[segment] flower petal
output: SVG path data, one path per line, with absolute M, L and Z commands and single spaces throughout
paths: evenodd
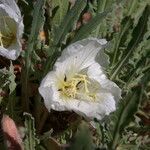
M 88 69 L 88 73 L 87 71 L 89 78 L 96 80 L 98 82 L 99 82 L 100 85 L 102 89 L 100 89 L 106 92 L 112 93 L 112 94 L 117 102 L 121 97 L 121 89 L 113 82 L 107 79 L 106 75 L 105 75 L 103 70 L 101 66 L 97 63 L 95 61 L 95 63 L 91 65 Z
M 92 102 L 81 101 L 80 103 L 76 104 L 74 102 L 74 106 L 71 102 L 70 104 L 72 104 L 68 107 L 73 107 L 72 110 L 78 114 L 81 115 L 90 120 L 94 120 L 92 119 L 97 118 L 99 120 L 100 120 L 106 115 L 108 115 L 116 109 L 115 104 L 115 102 L 113 96 L 109 93 L 100 93 L 99 96 L 99 101 L 94 102 L 90 101 Z
M 57 89 L 55 90 L 56 85 L 55 84 L 56 80 L 55 82 L 56 78 L 55 73 L 56 72 L 52 71 L 48 73 L 42 81 L 40 86 L 39 88 L 39 92 L 42 96 L 43 97 L 46 108 L 49 110 L 51 109 L 52 101 L 53 103 L 53 98 L 56 99 L 57 99 L 58 92 Z
M 1 0 L 0 5 L 0 14 L 1 18 L 0 23 L 0 30 L 2 34 L 7 35 L 8 33 L 8 31 L 14 34 L 15 38 L 11 45 L 10 44 L 7 48 L 5 47 L 0 46 L 0 55 L 1 55 L 9 59 L 15 60 L 20 55 L 21 49 L 21 45 L 20 40 L 22 36 L 24 27 L 20 11 L 17 5 L 14 0 L 11 1 L 7 0 Z M 7 24 L 7 28 L 6 26 Z
M 113 82 L 107 79 L 103 80 L 101 80 L 101 84 L 102 88 L 105 88 L 103 89 L 111 93 L 112 93 L 112 94 L 114 97 L 117 103 L 119 100 L 120 98 L 121 100 L 121 89 Z
M 4 4 L 6 7 L 6 5 L 11 6 L 12 10 L 17 14 L 20 15 L 21 18 L 21 14 L 19 9 L 15 1 L 16 0 L 0 0 L 0 4 Z
M 12 45 L 8 48 L 7 49 L 3 47 L 0 46 L 0 55 L 7 58 L 12 60 L 16 60 L 20 54 L 20 50 L 19 45 L 15 44 L 17 45 Z
M 116 109 L 115 105 L 115 101 L 113 97 L 110 93 L 100 93 L 99 96 L 99 101 L 94 102 L 92 101 L 82 101 L 75 99 L 63 100 L 59 101 L 61 100 L 56 101 L 58 102 L 54 101 L 52 102 L 51 107 L 53 110 L 60 111 L 68 110 L 69 111 L 73 111 L 80 115 L 84 117 L 88 120 L 93 120 L 94 118 L 98 118 L 96 119 L 100 120 L 106 115 L 108 115 Z
M 79 48 L 78 45 L 77 43 L 77 49 L 75 49 L 72 51 L 77 50 L 79 51 L 74 53 L 71 51 L 70 50 L 70 55 L 66 48 L 66 53 L 64 50 L 64 54 L 56 61 L 55 66 L 56 70 L 62 71 L 62 74 L 67 74 L 68 77 L 68 72 L 72 73 L 69 75 L 70 77 L 74 75 L 75 73 L 79 73 L 82 70 L 88 67 L 94 63 L 95 62 L 95 58 L 98 53 L 100 48 L 102 48 L 102 47 L 96 40 L 92 40 L 88 42 L 90 43 L 85 43 L 88 44 Z M 76 47 L 76 44 L 72 44 L 75 45 Z M 75 48 L 74 45 L 73 48 Z M 85 41 L 87 42 L 86 39 Z M 69 52 L 69 47 L 68 50 Z M 66 57 L 65 55 L 66 54 Z
M 100 50 L 97 56 L 97 60 L 101 65 L 102 66 L 104 67 L 108 65 L 109 63 L 108 56 L 105 54 L 103 49 L 106 45 L 107 41 L 104 39 L 91 38 L 87 38 L 87 39 L 82 40 L 74 43 L 69 46 L 65 49 L 64 49 L 60 58 L 59 57 L 57 61 L 60 62 L 64 61 L 65 60 L 69 57 L 75 54 L 78 54 L 81 50 L 83 48 L 88 46 L 86 45 L 92 45 L 92 49 L 96 49 Z M 85 51 L 83 52 L 86 52 L 86 48 Z

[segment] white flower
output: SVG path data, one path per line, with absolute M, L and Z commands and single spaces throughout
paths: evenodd
M 49 111 L 52 109 L 58 111 L 65 111 L 63 110 L 73 111 L 89 120 L 96 118 L 100 121 L 103 117 L 116 109 L 116 103 L 121 97 L 121 90 L 116 84 L 111 81 L 107 79 L 106 75 L 104 74 L 103 67 L 105 67 L 109 64 L 108 59 L 104 52 L 102 48 L 106 45 L 107 41 L 104 39 L 88 38 L 70 45 L 63 51 L 61 56 L 56 62 L 54 66 L 54 70 L 49 72 L 43 80 L 39 88 L 40 93 L 44 99 L 45 105 Z
M 15 1 L 16 0 L 0 0 L 0 55 L 9 59 L 15 60 L 20 54 L 21 50 L 21 46 L 20 39 L 21 39 L 24 27 L 21 15 L 21 13 Z

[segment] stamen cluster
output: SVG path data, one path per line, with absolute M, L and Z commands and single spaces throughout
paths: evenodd
M 57 90 L 59 91 L 66 97 L 73 98 L 77 98 L 77 97 L 82 91 L 82 94 L 91 95 L 89 90 L 88 88 L 88 84 L 90 84 L 89 79 L 88 81 L 87 75 L 81 74 L 76 74 L 75 77 L 74 77 L 70 80 L 69 81 L 65 75 L 65 77 L 61 87 Z

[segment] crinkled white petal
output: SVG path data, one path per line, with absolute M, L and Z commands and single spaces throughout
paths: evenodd
M 16 40 L 8 47 L 7 48 L 0 46 L 0 55 L 9 59 L 15 60 L 20 55 L 21 49 L 21 45 L 20 40 L 22 36 L 24 27 L 23 22 L 20 11 L 17 5 L 14 0 L 8 1 L 10 0 L 1 0 L 0 3 L 0 17 L 2 18 L 4 16 L 9 18 L 10 19 L 5 19 L 5 23 L 6 22 L 8 26 L 10 31 L 16 36 Z M 6 28 L 4 24 L 4 21 L 0 21 L 0 30 L 5 33 Z
M 121 89 L 113 82 L 107 79 L 106 75 L 105 75 L 103 70 L 102 68 L 99 64 L 95 62 L 95 63 L 91 65 L 88 69 L 87 75 L 88 73 L 89 78 L 93 79 L 98 82 L 99 82 L 100 86 L 101 86 L 101 90 L 106 91 L 112 93 L 112 96 L 113 94 L 115 100 L 118 101 L 121 97 Z
M 72 110 L 78 114 L 90 120 L 95 119 L 93 118 L 98 118 L 96 119 L 100 120 L 106 115 L 108 115 L 116 109 L 115 104 L 115 102 L 113 96 L 109 93 L 99 93 L 99 100 L 95 102 L 91 101 L 86 101 L 74 100 L 66 101 L 65 107 L 66 106 L 68 110 Z M 58 108 L 57 108 L 58 110 L 60 109 Z
M 16 14 L 20 15 L 21 18 L 21 14 L 19 9 L 15 1 L 16 0 L 0 0 L 0 4 L 2 4 L 10 6 Z
M 106 40 L 102 39 L 89 38 L 84 40 L 83 40 L 70 45 L 70 46 L 63 50 L 61 57 L 59 57 L 54 66 L 59 73 L 58 74 L 60 74 L 60 73 L 66 75 L 66 73 L 68 77 L 72 77 L 74 74 L 79 72 L 84 69 L 88 67 L 95 62 L 95 59 L 98 54 L 101 55 L 102 58 L 106 58 L 103 64 L 108 64 L 108 60 L 106 54 L 105 56 L 103 49 L 102 51 L 103 46 L 107 43 Z
M 68 58 L 61 62 L 57 61 L 55 64 L 56 71 L 63 73 L 61 74 L 66 74 L 70 76 L 72 76 L 68 74 L 72 73 L 70 74 L 75 75 L 75 73 L 79 73 L 82 70 L 88 67 L 93 63 L 94 63 L 94 60 L 99 50 L 99 48 L 95 48 L 95 46 L 92 46 L 94 45 L 90 43 L 86 45 L 87 46 L 82 47 L 78 53 L 72 54 L 72 56 L 68 57 Z
M 20 54 L 20 46 L 18 45 L 12 45 L 8 48 L 7 49 L 0 46 L 0 55 L 7 58 L 12 60 L 16 60 Z
M 88 49 L 88 46 L 91 46 L 93 50 L 94 49 L 98 49 L 99 51 L 97 55 L 96 59 L 101 65 L 101 66 L 105 67 L 108 66 L 109 62 L 109 58 L 108 57 L 104 52 L 103 48 L 106 47 L 107 41 L 104 39 L 91 38 L 93 37 L 85 39 L 84 39 L 80 41 L 74 43 L 70 45 L 66 48 L 63 51 L 61 57 L 58 58 L 57 62 L 62 62 L 68 58 L 69 57 L 73 55 L 78 54 L 83 48 L 85 53 L 86 51 L 86 46 Z

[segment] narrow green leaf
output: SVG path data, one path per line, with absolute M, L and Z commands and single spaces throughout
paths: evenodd
M 76 1 L 76 2 L 73 8 L 67 13 L 59 27 L 60 28 L 56 28 L 53 32 L 54 32 L 54 45 L 57 45 L 61 43 L 65 38 L 65 37 L 68 33 L 73 27 L 75 23 L 78 19 L 81 13 L 85 7 L 86 5 L 86 0 L 80 0 Z
M 69 2 L 68 0 L 52 0 L 52 4 L 53 10 L 57 8 L 58 7 L 58 9 L 57 9 L 55 14 L 54 15 L 53 19 L 52 20 L 52 25 L 55 26 L 59 26 L 62 21 L 68 10 Z
M 132 92 L 129 93 L 124 101 L 120 103 L 120 109 L 118 114 L 119 116 L 118 121 L 115 121 L 115 127 L 113 133 L 113 140 L 111 144 L 111 148 L 112 150 L 116 149 L 116 147 L 118 143 L 118 141 L 120 138 L 121 133 L 125 127 L 125 125 L 126 127 L 132 118 L 133 120 L 133 117 L 135 113 L 138 109 L 139 102 L 141 101 L 141 95 L 143 94 L 141 88 L 138 88 Z
M 95 29 L 107 15 L 110 11 L 106 11 L 102 13 L 98 13 L 90 22 L 83 26 L 81 28 L 76 34 L 72 42 L 74 42 L 82 39 L 85 38 L 90 35 L 93 30 L 95 30 Z
M 29 71 L 31 64 L 31 56 L 32 52 L 34 49 L 34 47 L 36 43 L 39 32 L 42 27 L 44 23 L 45 18 L 44 17 L 44 8 L 43 8 L 45 4 L 45 0 L 38 0 L 35 5 L 34 8 L 33 15 L 33 19 L 32 23 L 31 32 L 29 37 L 28 44 L 26 52 L 26 65 L 25 63 L 27 71 Z

